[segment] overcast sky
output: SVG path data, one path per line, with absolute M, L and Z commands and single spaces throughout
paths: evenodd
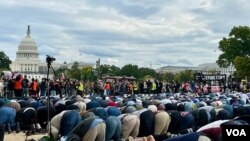
M 27 25 L 31 25 L 31 36 L 36 41 L 40 54 L 40 60 L 45 61 L 45 55 L 50 55 L 56 58 L 57 63 L 65 62 L 82 61 L 90 63 L 94 63 L 100 58 L 102 64 L 114 65 L 121 67 L 126 64 L 135 64 L 141 67 L 150 67 L 157 68 L 168 65 L 175 66 L 196 66 L 203 63 L 208 63 L 215 62 L 221 52 L 218 49 L 218 43 L 223 37 L 227 37 L 233 26 L 246 26 L 250 25 L 250 3 L 246 0 L 70 0 L 15 0 L 0 0 L 0 50 L 2 50 L 9 56 L 11 60 L 15 60 L 17 49 L 21 41 L 26 35 Z

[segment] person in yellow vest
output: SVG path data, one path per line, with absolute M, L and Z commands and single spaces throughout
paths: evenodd
M 134 94 L 138 94 L 138 85 L 135 80 L 133 83 L 133 90 Z
M 77 94 L 81 96 L 83 96 L 84 92 L 84 87 L 83 80 L 81 80 L 78 85 L 77 91 L 78 93 Z
M 152 83 L 151 92 L 155 94 L 156 92 L 157 86 L 156 88 L 156 83 L 153 81 Z

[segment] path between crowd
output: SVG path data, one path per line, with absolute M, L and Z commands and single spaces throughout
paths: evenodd
M 11 134 L 5 133 L 4 140 L 5 141 L 25 141 L 26 137 L 26 134 L 22 132 L 18 133 L 12 132 Z M 46 132 L 45 134 L 39 134 L 31 135 L 27 137 L 27 140 L 29 140 L 33 139 L 37 141 L 44 136 L 46 136 Z

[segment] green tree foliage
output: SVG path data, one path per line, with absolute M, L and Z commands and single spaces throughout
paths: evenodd
M 237 70 L 237 77 L 241 78 L 245 78 L 243 77 L 248 76 L 249 78 L 250 74 L 250 58 L 248 57 L 236 57 L 235 62 L 235 67 Z
M 184 70 L 186 71 L 181 71 L 181 72 L 176 74 L 174 78 L 175 81 L 182 82 L 187 82 L 191 80 L 193 80 L 193 76 L 194 76 L 192 71 L 190 70 Z
M 120 68 L 113 65 L 112 66 L 104 64 L 100 66 L 100 72 L 101 76 L 109 75 L 118 76 L 133 76 L 138 79 L 142 79 L 145 77 L 143 76 L 149 75 L 155 78 L 157 75 L 156 76 L 156 71 L 154 69 L 146 68 L 138 68 L 138 66 L 136 65 L 128 64 L 124 66 L 120 69 Z
M 94 75 L 94 70 L 92 66 L 88 66 L 80 67 L 78 62 L 74 62 L 70 70 L 66 69 L 59 69 L 58 72 L 62 72 L 60 71 L 64 72 L 66 78 L 68 78 L 80 80 L 90 80 L 92 81 L 96 79 L 96 77 Z M 61 73 L 59 73 L 60 76 Z
M 2 51 L 0 51 L 0 70 L 8 69 L 9 70 L 10 69 L 9 65 L 11 64 L 11 61 L 7 55 Z
M 129 64 L 124 66 L 121 68 L 121 75 L 124 76 L 133 76 L 138 79 L 138 66 L 136 65 Z
M 162 77 L 164 78 L 162 79 L 167 81 L 168 82 L 172 82 L 170 81 L 174 80 L 175 74 L 174 74 L 170 72 L 165 72 L 167 73 L 164 73 Z
M 138 79 L 144 79 L 145 76 L 150 76 L 155 78 L 157 75 L 155 70 L 154 69 L 146 68 L 142 67 L 144 68 L 139 68 L 138 71 Z
M 113 65 L 111 67 L 110 65 L 110 70 L 112 74 L 117 76 L 120 75 L 121 71 L 121 69 L 120 68 Z
M 149 80 L 155 78 L 150 75 L 146 75 L 141 79 L 145 80 Z
M 79 63 L 78 62 L 74 62 L 72 66 L 70 72 L 69 70 L 69 74 L 70 78 L 75 79 L 80 79 L 81 77 L 81 73 L 79 67 Z
M 105 64 L 104 65 L 100 65 L 100 75 L 102 76 L 109 75 L 113 75 L 117 76 L 121 74 L 120 73 L 121 69 L 120 68 L 113 65 L 112 66 Z
M 246 26 L 241 26 L 237 27 L 234 27 L 229 34 L 229 37 L 227 38 L 223 38 L 219 43 L 219 49 L 223 52 L 219 57 L 217 61 L 217 64 L 221 67 L 227 67 L 231 65 L 235 65 L 235 58 L 238 56 L 242 57 L 250 55 L 250 28 Z
M 60 68 L 54 72 L 56 73 L 55 77 L 58 78 L 60 77 L 63 72 L 66 79 L 67 77 L 67 72 L 70 70 L 66 68 Z
M 93 81 L 95 78 L 92 66 L 87 66 L 82 68 L 81 67 L 80 73 L 81 71 L 81 76 L 79 77 L 83 80 L 89 80 Z

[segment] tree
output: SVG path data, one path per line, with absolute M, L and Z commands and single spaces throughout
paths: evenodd
M 2 69 L 8 69 L 9 70 L 10 69 L 9 65 L 11 64 L 11 61 L 7 55 L 2 51 L 0 51 L 0 69 L 4 70 Z
M 174 74 L 170 72 L 166 72 L 165 74 L 164 72 L 163 79 L 163 80 L 167 80 L 165 81 L 170 82 L 174 80 L 175 75 Z
M 66 73 L 69 69 L 67 68 L 59 68 L 59 69 L 55 71 L 55 75 L 56 73 L 55 77 L 58 78 L 60 77 L 63 72 L 66 78 L 68 76 L 65 75 Z
M 133 77 L 138 78 L 138 66 L 136 65 L 129 64 L 124 66 L 121 68 L 121 75 L 126 76 L 135 76 Z
M 223 52 L 219 57 L 217 61 L 217 64 L 221 67 L 227 67 L 235 64 L 235 60 L 237 56 L 243 57 L 248 56 L 249 58 L 250 54 L 250 28 L 246 26 L 240 26 L 238 27 L 234 27 L 229 34 L 229 37 L 227 38 L 223 38 L 219 43 L 219 49 Z
M 237 70 L 237 77 L 241 78 L 245 78 L 243 77 L 248 76 L 249 78 L 250 74 L 250 58 L 248 57 L 238 57 L 240 56 L 236 57 L 235 62 L 235 67 Z
M 80 72 L 81 76 L 80 77 L 81 79 L 86 81 L 87 80 L 92 80 L 93 81 L 95 77 L 94 76 L 93 70 L 92 66 L 86 66 L 82 68 L 81 69 L 80 71 L 81 73 Z
M 142 67 L 144 68 L 139 68 L 138 71 L 138 79 L 144 79 L 145 76 L 150 76 L 155 78 L 157 75 L 156 76 L 156 71 L 154 69 L 146 68 Z
M 112 66 L 105 64 L 104 65 L 100 65 L 100 74 L 101 76 L 106 75 L 113 75 L 117 76 L 121 74 L 120 73 L 121 69 L 120 68 L 113 65 Z
M 74 62 L 74 64 L 72 66 L 70 71 L 69 72 L 70 78 L 79 79 L 81 79 L 81 75 L 79 67 L 79 63 L 78 62 Z
M 186 71 L 181 71 L 181 72 L 176 74 L 174 78 L 174 80 L 178 81 L 179 82 L 187 82 L 191 80 L 193 80 L 193 72 L 190 70 L 184 70 Z

